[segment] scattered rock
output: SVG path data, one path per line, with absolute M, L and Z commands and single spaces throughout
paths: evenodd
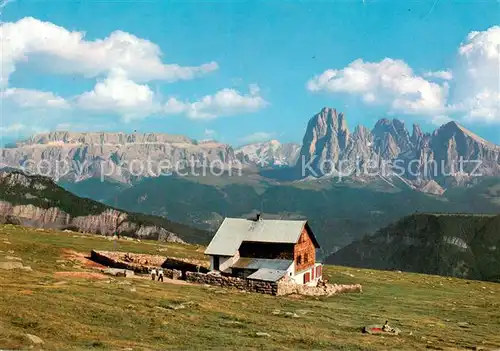
M 130 290 L 130 292 L 136 292 L 136 288 L 135 287 L 131 287 Z
M 109 268 L 101 270 L 102 273 L 114 276 L 121 277 L 129 277 L 134 276 L 134 271 L 125 269 Z
M 67 281 L 59 281 L 57 282 L 56 282 L 52 285 L 58 286 L 67 284 Z
M 272 336 L 268 333 L 262 332 L 256 332 L 256 336 L 263 337 L 270 337 Z
M 19 269 L 23 269 L 23 264 L 19 262 L 0 262 L 0 269 L 8 270 Z
M 24 266 L 20 269 L 31 272 L 32 271 L 34 270 L 29 266 Z
M 243 323 L 238 321 L 230 320 L 226 320 L 228 321 L 222 321 L 221 324 L 224 325 L 243 325 Z
M 306 315 L 306 314 L 314 312 L 311 310 L 304 309 L 300 309 L 296 311 L 298 313 L 302 315 Z
M 375 335 L 398 335 L 402 332 L 397 328 L 393 328 L 386 324 L 382 325 L 372 325 L 364 327 L 362 331 L 365 333 Z M 425 339 L 425 337 L 422 338 Z
M 44 341 L 39 337 L 35 335 L 30 334 L 26 334 L 26 338 L 33 344 L 36 345 L 40 345 L 44 344 Z
M 457 325 L 462 328 L 470 328 L 470 324 L 467 322 L 458 322 Z
M 341 272 L 341 274 L 351 277 L 356 277 L 352 274 L 347 272 Z
M 295 318 L 299 318 L 299 315 L 297 313 L 293 312 L 288 312 L 279 310 L 275 310 L 271 313 L 274 315 L 283 315 L 287 317 Z
M 22 258 L 18 257 L 10 256 L 5 256 L 5 259 L 9 260 L 13 260 L 22 261 Z

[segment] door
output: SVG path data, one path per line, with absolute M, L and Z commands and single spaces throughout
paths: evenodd
M 213 270 L 217 270 L 218 272 L 220 264 L 219 257 L 220 256 L 213 256 Z

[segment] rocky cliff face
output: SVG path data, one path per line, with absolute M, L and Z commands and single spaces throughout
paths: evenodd
M 252 164 L 261 167 L 283 167 L 295 165 L 300 151 L 300 145 L 292 143 L 281 144 L 278 140 L 272 140 L 268 142 L 256 143 L 245 145 L 235 150 L 236 157 L 244 164 Z
M 69 229 L 82 232 L 106 235 L 120 235 L 173 242 L 184 242 L 177 233 L 172 232 L 167 226 L 176 226 L 164 219 L 148 216 L 140 216 L 108 207 L 92 200 L 79 198 L 67 192 L 60 188 L 47 178 L 36 176 L 29 176 L 16 172 L 0 172 L 0 222 L 9 223 L 38 227 L 60 229 Z M 183 225 L 178 225 L 183 232 L 187 229 Z M 158 224 L 165 221 L 167 227 Z M 192 230 L 197 233 L 202 235 L 201 231 Z
M 465 184 L 478 175 L 495 176 L 500 175 L 500 147 L 479 137 L 455 122 L 447 123 L 431 134 L 423 133 L 419 125 L 414 125 L 411 135 L 403 122 L 397 119 L 380 119 L 371 131 L 359 125 L 351 135 L 348 129 L 344 114 L 325 107 L 309 121 L 299 158 L 306 173 L 301 175 L 319 177 L 339 175 L 367 179 L 380 177 L 390 182 L 396 178 L 403 181 L 411 187 L 435 194 L 443 194 L 442 187 Z
M 197 142 L 186 137 L 182 136 L 162 134 L 87 133 L 53 132 L 45 134 L 36 135 L 27 140 L 19 142 L 14 147 L 2 149 L 0 153 L 2 163 L 7 166 L 16 167 L 24 166 L 26 170 L 51 177 L 75 181 L 102 176 L 124 182 L 128 182 L 132 179 L 165 175 L 187 168 L 193 167 L 197 168 L 212 164 L 218 167 L 229 168 L 239 166 L 231 146 L 214 142 Z
M 30 205 L 14 205 L 8 202 L 0 201 L 0 222 L 43 228 L 61 229 L 59 230 L 69 229 L 81 232 L 88 233 L 99 234 L 108 236 L 117 234 L 118 235 L 130 236 L 143 239 L 157 239 L 162 241 L 184 243 L 178 236 L 160 227 L 154 226 L 144 226 L 128 221 L 127 214 L 116 210 L 108 210 L 98 215 L 94 215 L 73 217 L 58 208 L 50 208 L 46 209 Z
M 319 113 L 312 117 L 308 124 L 304 137 L 300 155 L 302 163 L 309 164 L 311 168 L 323 174 L 339 168 L 339 160 L 341 160 L 345 150 L 351 139 L 343 113 L 337 113 L 336 109 L 323 108 Z

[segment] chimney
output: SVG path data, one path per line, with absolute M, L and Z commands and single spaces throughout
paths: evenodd
M 256 216 L 256 221 L 262 220 L 261 219 L 261 213 L 257 213 Z

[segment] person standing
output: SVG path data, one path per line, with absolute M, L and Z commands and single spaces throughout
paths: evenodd
M 157 274 L 156 269 L 153 268 L 151 271 L 151 279 L 154 281 Z
M 162 268 L 159 268 L 158 271 L 158 281 L 164 282 L 163 281 L 164 277 L 164 273 Z

